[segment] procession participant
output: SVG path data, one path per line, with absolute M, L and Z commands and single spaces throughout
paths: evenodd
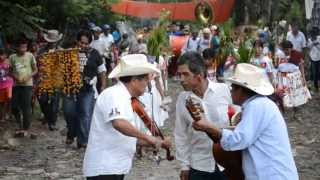
M 181 54 L 184 54 L 186 52 L 193 51 L 197 51 L 199 47 L 200 40 L 198 36 L 198 31 L 194 30 L 193 30 L 190 35 L 188 39 L 183 46 L 181 50 Z
M 211 47 L 211 32 L 209 28 L 204 28 L 202 32 L 202 36 L 200 37 L 199 44 L 197 49 L 200 54 L 202 54 L 202 52 L 206 49 Z
M 91 43 L 90 42 L 90 47 L 96 49 L 99 53 L 102 57 L 103 56 L 106 50 L 105 42 L 100 38 L 101 33 L 102 29 L 98 26 L 94 26 L 96 27 L 92 27 L 91 29 L 93 32 L 93 39 Z
M 314 83 L 314 88 L 317 93 L 319 91 L 319 87 L 318 82 L 320 79 L 320 43 L 319 28 L 317 27 L 313 27 L 311 33 L 311 37 L 308 41 L 308 48 L 310 48 L 310 50 L 309 54 L 312 70 L 313 79 Z
M 265 96 L 271 95 L 274 91 L 272 84 L 265 78 L 263 69 L 257 67 L 249 64 L 244 63 L 237 65 L 234 76 L 226 80 L 231 82 L 232 86 L 231 95 L 234 103 L 242 106 L 242 111 L 241 120 L 234 130 L 222 129 L 209 122 L 213 121 L 196 112 L 193 115 L 202 119 L 194 122 L 192 126 L 197 130 L 205 132 L 209 134 L 213 141 L 220 142 L 222 148 L 227 151 L 233 151 L 242 150 L 242 164 L 246 180 L 298 180 L 298 174 L 292 154 L 286 125 L 282 115 L 275 103 Z
M 181 92 L 178 97 L 176 107 L 176 119 L 174 132 L 176 149 L 176 156 L 181 165 L 180 180 L 202 180 L 217 179 L 215 180 L 225 179 L 225 177 L 218 167 L 212 153 L 212 147 L 213 143 L 209 137 L 205 133 L 196 131 L 192 127 L 193 120 L 185 107 L 186 102 L 186 98 L 192 96 L 203 105 L 207 112 L 206 117 L 217 126 L 222 128 L 228 125 L 228 114 L 227 116 L 228 107 L 232 102 L 230 92 L 228 86 L 222 83 L 216 83 L 207 79 L 206 74 L 207 74 L 204 61 L 200 54 L 196 52 L 187 52 L 179 58 L 178 65 L 178 75 L 181 81 L 181 84 L 185 91 Z
M 32 77 L 37 73 L 37 68 L 35 59 L 33 55 L 29 52 L 27 52 L 27 46 L 28 44 L 26 40 L 20 40 L 17 45 L 17 54 L 12 54 L 9 58 L 10 70 L 10 74 L 13 78 L 15 82 L 13 89 L 12 106 L 12 112 L 19 126 L 20 130 L 16 131 L 17 135 L 25 135 L 30 128 L 31 124 L 31 107 L 32 91 L 33 81 Z M 21 122 L 21 111 L 23 118 Z
M 48 125 L 49 130 L 52 131 L 57 130 L 56 126 L 56 122 L 58 117 L 59 107 L 60 97 L 60 93 L 56 89 L 52 94 L 48 95 L 48 93 L 42 93 L 39 97 L 38 95 L 38 100 L 40 107 L 41 110 L 45 118 L 41 121 L 45 124 L 46 122 Z M 57 50 L 62 49 L 58 46 L 58 42 L 62 39 L 63 34 L 59 33 L 59 31 L 57 30 L 49 30 L 48 32 L 44 34 L 44 38 L 47 43 L 47 45 L 43 48 L 39 50 L 38 55 L 39 56 L 40 56 L 45 53 L 49 53 L 54 52 Z
M 220 39 L 219 35 L 220 31 L 218 26 L 214 25 L 213 24 L 210 28 L 212 35 L 211 41 L 210 44 L 211 44 L 210 47 L 217 53 L 219 51 L 220 43 Z
M 6 119 L 6 117 L 10 115 L 10 109 L 9 104 L 12 97 L 12 92 L 13 80 L 9 75 L 9 70 L 10 66 L 6 55 L 5 50 L 0 48 L 0 122 L 4 122 Z
M 78 148 L 85 148 L 87 143 L 90 127 L 92 114 L 95 100 L 94 99 L 95 92 L 93 87 L 97 78 L 101 82 L 99 92 L 106 88 L 106 69 L 101 57 L 98 51 L 90 47 L 89 45 L 92 40 L 92 34 L 88 31 L 80 31 L 77 35 L 78 48 L 80 48 L 80 52 L 78 53 L 80 64 L 80 69 L 82 84 L 79 93 L 71 96 L 64 96 L 63 101 L 63 105 L 64 117 L 66 121 L 68 130 L 67 135 L 66 144 L 72 144 L 76 136 L 77 140 L 77 144 Z
M 273 83 L 273 64 L 271 59 L 267 56 L 263 54 L 263 44 L 261 40 L 255 40 L 253 44 L 253 48 L 255 49 L 255 53 L 253 58 L 250 59 L 250 63 L 259 67 L 263 68 L 265 71 L 265 75 L 267 76 L 271 83 Z
M 148 73 L 157 73 L 160 71 L 147 62 L 147 56 L 140 54 L 130 54 L 122 57 L 120 63 L 113 69 L 108 78 L 119 78 L 118 84 L 112 86 L 103 91 L 98 98 L 94 110 L 92 124 L 90 132 L 88 145 L 84 156 L 83 169 L 84 176 L 89 180 L 123 180 L 125 175 L 130 171 L 134 154 L 136 150 L 136 143 L 148 144 L 154 146 L 170 147 L 170 143 L 169 139 L 163 140 L 145 134 L 139 131 L 141 123 L 135 113 L 131 103 L 132 99 L 138 97 L 143 94 L 147 86 L 149 80 Z
M 295 50 L 303 54 L 303 52 L 306 47 L 306 39 L 304 34 L 302 33 L 304 32 L 299 31 L 299 28 L 297 24 L 292 24 L 292 30 L 287 33 L 287 35 L 286 39 L 292 43 L 293 45 L 293 50 Z

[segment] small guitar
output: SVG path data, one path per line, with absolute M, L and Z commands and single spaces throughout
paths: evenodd
M 212 149 L 213 154 L 214 158 L 217 163 L 225 168 L 223 172 L 226 176 L 228 180 L 244 180 L 244 174 L 242 168 L 242 160 L 241 151 L 227 151 L 223 150 L 219 142 L 214 142 Z M 204 113 L 203 109 L 200 104 L 195 104 L 190 96 L 186 101 L 186 107 L 187 109 L 194 121 L 199 121 L 200 119 L 194 116 L 194 113 L 197 112 Z M 212 139 L 210 134 L 206 134 Z

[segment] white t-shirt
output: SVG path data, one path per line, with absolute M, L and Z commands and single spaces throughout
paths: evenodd
M 99 95 L 94 109 L 87 148 L 85 153 L 83 165 L 83 173 L 85 177 L 89 177 L 101 175 L 120 174 L 127 174 L 131 168 L 136 146 L 137 139 L 132 137 L 126 136 L 115 129 L 112 125 L 112 120 L 118 119 L 122 119 L 126 120 L 139 129 L 141 124 L 138 119 L 131 106 L 131 96 L 125 86 L 120 81 L 119 83 L 106 89 Z
M 101 34 L 99 39 L 100 39 L 105 43 L 105 47 L 107 48 L 111 48 L 109 47 L 114 43 L 114 39 L 112 35 L 110 34 L 108 34 L 108 36 L 103 35 L 105 34 Z
M 309 39 L 308 42 L 308 46 L 310 49 L 309 55 L 312 61 L 320 61 L 320 36 L 318 36 L 316 40 L 313 40 Z
M 96 40 L 94 40 L 90 43 L 90 47 L 91 47 L 97 50 L 101 56 L 104 55 L 104 54 L 106 50 L 106 45 L 104 41 L 100 38 Z
M 293 46 L 293 49 L 298 51 L 301 52 L 302 52 L 303 48 L 307 47 L 306 46 L 306 39 L 304 34 L 303 34 L 300 30 L 296 36 L 295 37 L 292 33 L 292 31 L 291 31 L 287 33 L 287 40 L 291 42 Z

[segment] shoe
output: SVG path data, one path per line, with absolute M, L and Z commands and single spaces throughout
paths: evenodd
M 77 148 L 79 149 L 84 148 L 85 150 L 87 146 L 88 145 L 84 144 L 77 143 Z
M 48 129 L 51 131 L 55 131 L 59 129 L 54 125 L 48 125 Z
M 74 139 L 72 138 L 67 137 L 66 142 L 67 145 L 69 145 L 73 143 L 74 141 Z

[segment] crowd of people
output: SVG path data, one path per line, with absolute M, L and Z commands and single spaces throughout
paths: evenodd
M 297 25 L 292 24 L 286 34 L 273 38 L 268 28 L 255 30 L 248 45 L 251 53 L 246 63 L 237 63 L 237 56 L 230 53 L 224 61 L 219 60 L 221 49 L 225 48 L 220 37 L 221 29 L 215 25 L 196 30 L 187 25 L 181 28 L 175 24 L 168 26 L 168 36 L 188 36 L 181 50 L 181 55 L 175 63 L 177 68 L 173 74 L 183 87 L 183 91 L 179 94 L 176 104 L 176 115 L 174 131 L 176 158 L 181 163 L 180 180 L 232 179 L 226 168 L 221 166 L 212 152 L 213 145 L 218 143 L 224 151 L 241 151 L 243 176 L 235 179 L 255 180 L 260 179 L 298 180 L 298 174 L 292 154 L 286 125 L 281 111 L 285 108 L 296 107 L 306 103 L 311 97 L 307 84 L 305 71 L 307 59 L 310 60 L 315 93 L 319 90 L 320 35 L 318 27 L 313 27 L 308 41 Z M 0 49 L 0 100 L 1 106 L 0 117 L 2 121 L 6 118 L 6 112 L 12 112 L 18 124 L 16 136 L 24 136 L 32 126 L 32 106 L 37 99 L 43 116 L 43 123 L 48 125 L 50 131 L 57 130 L 56 124 L 62 99 L 62 109 L 67 129 L 66 144 L 71 145 L 76 140 L 77 148 L 86 148 L 83 164 L 83 171 L 85 178 L 93 180 L 123 180 L 125 175 L 130 171 L 137 147 L 150 146 L 156 148 L 163 148 L 170 152 L 171 140 L 161 134 L 159 129 L 168 117 L 166 104 L 167 79 L 169 60 L 167 56 L 154 57 L 149 55 L 146 43 L 148 35 L 148 31 L 138 32 L 134 36 L 138 43 L 133 43 L 126 32 L 112 31 L 108 24 L 100 26 L 90 23 L 87 29 L 78 32 L 73 48 L 79 49 L 78 56 L 81 81 L 79 92 L 70 96 L 57 89 L 53 94 L 37 94 L 37 85 L 42 82 L 37 72 L 39 68 L 38 57 L 45 53 L 52 53 L 61 49 L 59 43 L 63 36 L 58 30 L 50 30 L 44 33 L 42 43 L 30 43 L 23 39 L 17 42 L 15 53 L 9 54 L 8 50 Z M 195 111 L 190 111 L 186 103 L 188 99 L 195 101 Z M 240 48 L 235 36 L 233 51 L 237 52 Z M 142 110 L 132 103 L 137 100 L 143 105 Z M 235 115 L 241 116 L 239 120 L 234 121 Z

